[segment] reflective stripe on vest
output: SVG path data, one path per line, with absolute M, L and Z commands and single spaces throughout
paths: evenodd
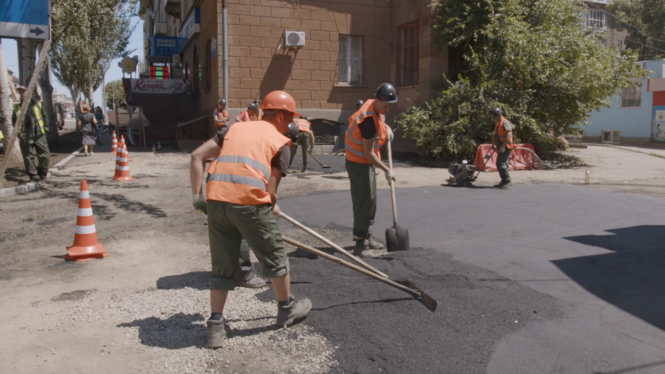
M 373 118 L 376 131 L 376 135 L 374 139 L 374 152 L 380 160 L 380 148 L 385 143 L 387 136 L 387 129 L 386 129 L 383 115 L 378 115 L 372 110 L 375 99 L 371 99 L 366 101 L 361 108 L 348 119 L 349 125 L 345 137 L 345 148 L 348 161 L 366 164 L 372 163 L 364 157 L 362 135 L 358 126 L 368 117 Z
M 302 119 L 298 119 L 295 124 L 300 132 L 312 133 L 311 132 L 311 125 L 309 121 Z
M 506 120 L 505 118 L 501 118 L 503 119 L 495 125 L 494 133 L 499 135 L 499 140 L 501 144 L 497 144 L 497 147 L 500 147 L 506 140 L 508 134 L 505 130 L 503 125 Z M 513 147 L 513 141 L 512 134 L 511 134 L 508 145 L 507 143 L 505 148 L 512 149 Z
M 230 126 L 228 131 L 224 137 L 220 153 L 211 163 L 208 169 L 209 176 L 206 188 L 208 199 L 242 205 L 262 205 L 271 203 L 271 198 L 266 189 L 271 176 L 272 160 L 283 146 L 290 144 L 290 140 L 278 132 L 274 125 L 263 121 L 251 121 L 249 122 L 238 122 Z
M 33 110 L 38 126 L 43 136 L 45 133 L 44 124 L 44 120 L 41 114 L 41 110 L 43 110 L 42 102 L 37 100 L 33 106 Z M 20 115 L 20 106 L 19 104 L 17 111 L 16 109 L 17 115 Z M 21 133 L 19 133 L 19 137 L 21 137 Z

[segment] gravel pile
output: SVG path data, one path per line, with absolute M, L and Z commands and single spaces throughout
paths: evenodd
M 267 302 L 260 301 L 256 295 L 263 292 L 272 294 L 272 290 L 266 288 L 257 290 L 239 289 L 230 293 L 224 313 L 233 334 L 224 347 L 217 350 L 205 349 L 205 323 L 209 308 L 209 293 L 204 284 L 189 284 L 179 289 L 153 289 L 128 294 L 120 290 L 89 293 L 79 300 L 62 300 L 64 314 L 53 318 L 54 323 L 52 327 L 84 323 L 111 325 L 123 330 L 130 346 L 145 350 L 153 358 L 146 366 L 148 373 L 215 373 L 219 372 L 240 373 L 324 373 L 338 364 L 332 359 L 334 349 L 326 339 L 304 323 L 287 328 L 280 328 L 274 325 L 277 306 L 275 301 Z

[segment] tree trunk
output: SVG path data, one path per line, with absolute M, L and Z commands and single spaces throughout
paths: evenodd
M 42 93 L 42 102 L 49 124 L 48 141 L 55 141 L 59 138 L 57 122 L 57 119 L 55 114 L 52 96 L 53 88 L 50 83 L 49 70 L 48 64 L 46 64 L 39 77 L 39 83 Z
M 4 60 L 4 56 L 1 43 L 0 46 L 0 131 L 2 131 L 4 137 L 2 141 L 3 143 L 3 149 L 5 153 L 5 157 L 10 157 L 10 160 L 19 160 L 23 158 L 17 141 L 14 143 L 11 155 L 6 154 L 13 132 L 12 114 L 13 110 L 13 101 L 11 97 L 11 93 L 9 77 L 7 71 Z

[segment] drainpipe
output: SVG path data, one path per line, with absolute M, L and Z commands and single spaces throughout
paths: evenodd
M 226 0 L 222 0 L 222 8 L 223 6 L 222 15 L 223 43 L 223 96 L 226 101 L 227 99 L 227 106 L 229 102 L 228 91 L 228 42 L 227 19 L 227 11 Z

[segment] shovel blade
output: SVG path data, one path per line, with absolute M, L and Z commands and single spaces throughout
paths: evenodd
M 433 312 L 435 312 L 438 305 L 438 302 L 435 300 L 433 298 L 417 287 L 409 280 L 405 280 L 402 282 L 398 282 L 405 286 L 417 292 L 421 296 L 415 298 L 422 303 L 428 309 Z

